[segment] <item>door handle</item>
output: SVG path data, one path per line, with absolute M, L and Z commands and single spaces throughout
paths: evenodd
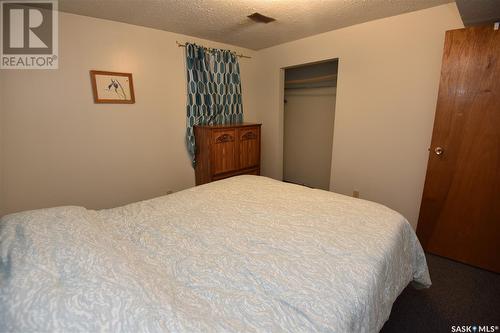
M 444 154 L 444 149 L 441 147 L 437 147 L 434 149 L 434 153 L 439 156 Z

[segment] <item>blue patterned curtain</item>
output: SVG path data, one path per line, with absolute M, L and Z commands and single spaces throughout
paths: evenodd
M 203 47 L 187 43 L 186 48 L 187 82 L 188 99 L 187 104 L 187 145 L 194 167 L 195 143 L 193 125 L 210 125 L 243 122 L 243 113 L 241 93 L 241 86 L 239 65 L 237 56 L 228 50 L 213 49 L 209 50 Z

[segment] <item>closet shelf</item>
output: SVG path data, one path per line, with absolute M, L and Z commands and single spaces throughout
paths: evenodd
M 338 74 L 330 74 L 332 75 L 327 75 L 310 78 L 305 79 L 287 80 L 285 82 L 286 86 L 288 84 L 297 84 L 310 83 L 317 82 L 330 81 L 336 79 L 337 75 Z

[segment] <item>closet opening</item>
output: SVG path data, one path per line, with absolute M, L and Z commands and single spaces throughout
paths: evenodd
M 283 181 L 320 189 L 329 190 L 331 186 L 332 152 L 335 112 L 336 93 L 338 66 L 338 59 L 333 59 L 316 63 L 284 68 L 284 83 L 283 170 Z

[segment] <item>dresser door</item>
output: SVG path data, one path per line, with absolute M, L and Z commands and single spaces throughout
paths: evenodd
M 212 134 L 213 141 L 212 146 L 212 171 L 213 175 L 216 175 L 236 170 L 237 167 L 236 162 L 236 129 L 226 129 L 224 130 L 214 130 Z
M 260 132 L 259 127 L 246 127 L 239 129 L 239 168 L 244 169 L 258 166 L 260 157 Z

